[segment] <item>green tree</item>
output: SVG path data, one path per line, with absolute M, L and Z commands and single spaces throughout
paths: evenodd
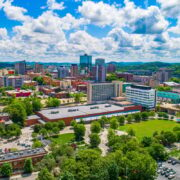
M 130 128 L 129 130 L 128 128 L 128 134 L 131 136 L 135 136 L 135 132 L 134 129 Z
M 15 137 L 13 136 L 18 137 L 22 134 L 20 127 L 19 126 L 19 125 L 12 123 L 14 124 L 10 124 L 6 126 L 6 132 L 5 136 L 9 138 L 11 137 Z
M 86 96 L 82 93 L 77 93 L 72 95 L 73 96 L 76 103 L 80 103 L 82 101 L 82 97 Z
M 41 124 L 35 124 L 33 128 L 33 129 L 35 133 L 39 133 L 40 131 L 43 127 Z
M 72 120 L 70 125 L 73 127 L 78 123 L 74 120 Z
M 49 172 L 47 168 L 45 168 L 41 169 L 41 170 L 38 174 L 38 180 L 55 180 L 54 176 Z
M 98 120 L 99 124 L 100 122 L 101 128 L 104 128 L 106 123 L 107 123 L 107 117 L 103 116 Z
M 91 132 L 94 133 L 99 133 L 101 129 L 101 126 L 99 122 L 97 121 L 93 121 L 91 124 Z
M 32 102 L 33 112 L 40 111 L 42 107 L 42 105 L 40 99 L 36 98 L 33 98 Z
M 138 113 L 134 114 L 135 123 L 136 122 L 140 122 L 141 121 L 141 117 L 140 113 Z
M 24 101 L 23 101 L 26 112 L 26 113 L 28 116 L 32 114 L 33 113 L 33 109 L 32 104 L 29 98 L 25 98 Z
M 111 162 L 108 167 L 109 179 L 118 180 L 119 174 L 119 169 L 116 163 L 115 162 Z
M 149 147 L 152 143 L 153 141 L 151 137 L 148 137 L 146 136 L 142 138 L 141 144 L 145 147 Z
M 38 148 L 43 147 L 43 145 L 41 141 L 37 140 L 36 139 L 33 143 L 32 148 Z
M 133 117 L 130 113 L 127 117 L 127 121 L 130 125 L 131 121 L 132 123 Z
M 29 158 L 25 160 L 24 167 L 24 172 L 27 173 L 32 173 L 33 169 L 32 159 L 30 158 Z
M 154 117 L 155 115 L 155 111 L 150 111 L 149 114 L 149 116 Z
M 82 124 L 76 124 L 74 127 L 75 139 L 78 141 L 82 140 L 84 135 L 85 135 L 85 126 Z
M 17 101 L 15 101 L 6 108 L 5 109 L 6 112 L 8 112 L 10 117 L 13 122 L 18 124 L 22 126 L 24 126 L 25 120 L 27 116 L 26 111 L 24 106 L 21 102 Z
M 110 128 L 115 129 L 117 129 L 119 125 L 118 121 L 116 117 L 112 117 L 110 121 Z
M 153 159 L 148 153 L 144 153 L 136 151 L 130 151 L 132 152 L 127 152 L 125 159 L 124 166 L 125 166 L 124 171 L 124 175 L 126 175 L 128 180 L 143 180 L 147 179 L 149 180 L 153 180 L 156 178 L 156 174 L 157 164 Z
M 54 127 L 52 130 L 53 134 L 55 135 L 59 134 L 59 128 L 58 127 Z
M 118 117 L 118 121 L 121 127 L 122 126 L 123 126 L 125 122 L 125 116 L 120 116 Z
M 176 142 L 177 139 L 175 134 L 174 133 L 170 131 L 167 131 L 163 133 L 160 137 L 160 139 L 165 146 L 169 146 L 173 144 L 175 142 Z
M 60 180 L 75 180 L 74 175 L 68 171 L 65 171 L 65 173 L 64 171 L 60 177 Z
M 43 166 L 45 168 L 46 168 L 51 172 L 54 167 L 56 166 L 56 162 L 54 158 L 51 154 L 49 154 L 45 156 L 37 165 L 37 170 L 41 170 Z
M 156 160 L 160 160 L 163 161 L 168 159 L 168 154 L 167 154 L 165 149 L 163 145 L 157 143 L 153 143 L 149 148 L 148 150 L 150 155 Z
M 44 85 L 45 83 L 42 76 L 37 76 L 39 77 L 34 77 L 33 80 L 38 82 L 38 85 Z
M 2 176 L 7 177 L 11 176 L 12 172 L 13 172 L 12 165 L 9 163 L 5 163 L 3 164 L 2 165 L 0 171 L 2 175 Z
M 142 112 L 141 114 L 142 120 L 147 120 L 149 116 L 148 112 Z
M 40 134 L 44 137 L 48 136 L 48 131 L 44 128 L 43 128 L 39 131 L 39 135 Z
M 58 126 L 60 130 L 64 129 L 65 125 L 65 122 L 63 120 L 59 120 L 61 121 L 58 121 Z
M 55 98 L 51 98 L 51 97 L 47 99 L 46 104 L 47 107 L 57 107 L 61 104 L 60 103 L 59 99 Z
M 90 143 L 92 148 L 95 148 L 99 146 L 97 145 L 99 145 L 101 141 L 99 135 L 96 133 L 92 133 L 90 136 Z

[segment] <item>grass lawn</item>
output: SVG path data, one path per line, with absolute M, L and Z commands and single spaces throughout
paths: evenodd
M 66 134 L 60 134 L 59 136 L 53 137 L 50 138 L 51 141 L 58 144 L 65 144 L 72 141 L 73 139 L 74 141 L 74 134 L 72 133 L 68 133 Z
M 173 121 L 163 120 L 150 120 L 148 121 L 142 121 L 139 123 L 127 124 L 123 126 L 121 126 L 120 125 L 119 130 L 126 131 L 131 128 L 135 131 L 136 137 L 141 140 L 143 136 L 149 136 L 149 137 L 153 135 L 154 131 L 158 131 L 159 132 L 163 130 L 164 131 L 170 131 L 176 126 L 180 126 L 180 124 L 177 123 Z

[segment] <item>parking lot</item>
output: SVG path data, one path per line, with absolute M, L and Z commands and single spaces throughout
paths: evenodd
M 175 180 L 180 180 L 180 164 L 171 165 L 173 164 L 166 162 L 161 163 L 164 164 L 162 165 L 168 168 L 172 168 L 176 173 L 174 178 L 172 179 Z M 164 176 L 166 175 L 163 175 L 159 174 L 157 180 L 166 180 L 169 178 Z

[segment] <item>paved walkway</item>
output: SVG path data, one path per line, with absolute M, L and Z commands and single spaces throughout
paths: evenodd
M 104 128 L 100 134 L 101 143 L 99 144 L 99 148 L 100 148 L 102 152 L 102 156 L 105 156 L 107 154 L 109 147 L 107 146 L 108 140 L 107 135 L 108 137 L 108 129 Z
M 91 134 L 91 130 L 90 129 L 91 125 L 90 124 L 86 124 L 85 126 L 86 130 L 84 138 L 84 140 L 86 144 L 90 144 L 90 140 L 89 135 Z
M 0 178 L 0 180 L 36 180 L 36 179 L 38 176 L 38 172 L 35 172 L 31 174 L 25 174 L 21 175 L 20 173 L 20 175 L 16 175 L 9 178 Z

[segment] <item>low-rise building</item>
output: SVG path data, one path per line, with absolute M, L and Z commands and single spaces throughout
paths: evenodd
M 6 93 L 8 96 L 19 97 L 27 97 L 31 95 L 32 91 L 28 90 L 22 90 L 18 89 L 16 90 L 12 90 L 6 91 Z
M 102 104 L 86 105 L 82 106 L 66 107 L 61 107 L 41 110 L 41 111 L 35 113 L 44 121 L 47 122 L 55 122 L 61 120 L 63 120 L 64 121 L 66 125 L 70 125 L 71 121 L 74 120 L 78 122 L 82 119 L 85 122 L 87 122 L 99 119 L 103 116 L 110 117 L 114 116 L 125 115 L 139 112 L 142 110 L 142 106 L 133 106 L 135 105 L 125 107 L 121 107 L 117 105 L 111 104 L 105 103 L 107 104 Z
M 133 74 L 125 72 L 123 73 L 116 73 L 116 74 L 118 78 L 122 78 L 125 79 L 126 82 L 132 82 L 133 80 Z
M 33 165 L 34 165 L 41 161 L 42 159 L 47 153 L 44 148 L 38 148 L 34 149 L 28 149 L 20 151 L 15 152 L 3 153 L 0 154 L 0 165 L 1 167 L 3 163 L 11 163 L 13 168 L 13 170 L 22 170 L 24 166 L 24 163 L 27 158 L 32 158 L 32 161 Z
M 157 100 L 161 102 L 169 102 L 175 104 L 179 104 L 180 102 L 180 94 L 175 92 L 171 92 L 161 91 L 157 91 Z

